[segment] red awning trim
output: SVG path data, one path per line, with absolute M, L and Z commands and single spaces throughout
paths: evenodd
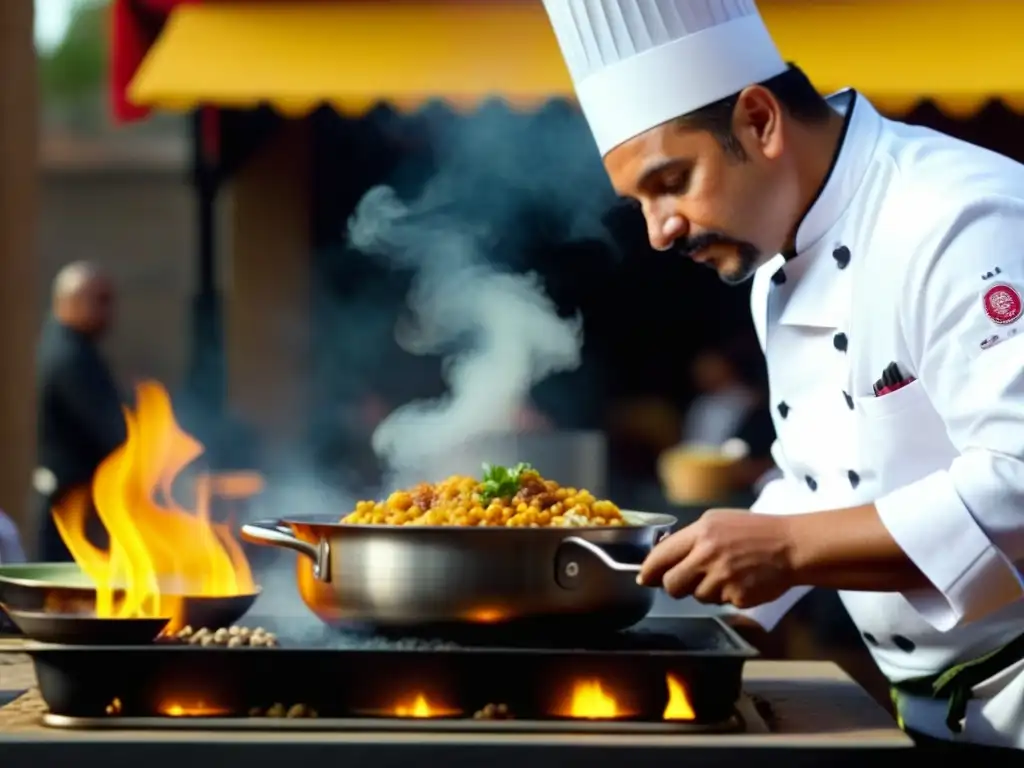
M 115 120 L 122 123 L 136 121 L 148 116 L 152 110 L 131 103 L 127 98 L 128 87 L 147 53 L 158 37 L 169 13 L 179 5 L 201 3 L 205 0 L 113 0 L 111 7 L 111 37 L 109 67 L 109 78 L 111 107 Z
M 144 118 L 151 110 L 131 104 L 126 97 L 127 88 L 141 63 L 152 41 L 147 40 L 146 31 L 132 0 L 114 0 L 111 11 L 111 46 L 109 64 L 111 108 L 116 121 L 127 122 Z

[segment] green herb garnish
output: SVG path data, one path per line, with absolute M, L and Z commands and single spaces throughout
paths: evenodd
M 481 486 L 479 493 L 481 500 L 486 503 L 494 499 L 501 499 L 512 498 L 520 490 L 523 473 L 534 470 L 529 463 L 519 463 L 513 468 L 492 465 L 485 463 L 483 467 L 483 474 Z

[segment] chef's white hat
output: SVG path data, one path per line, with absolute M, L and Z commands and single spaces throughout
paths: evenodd
M 784 72 L 787 67 L 769 34 L 753 0 L 543 0 L 576 90 L 578 99 L 603 156 L 618 145 L 658 125 L 691 112 Z

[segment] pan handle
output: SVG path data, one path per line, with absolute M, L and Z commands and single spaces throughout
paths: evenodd
M 327 540 L 323 539 L 315 546 L 296 537 L 290 528 L 279 521 L 260 521 L 241 525 L 240 531 L 243 538 L 251 543 L 268 546 L 276 546 L 295 551 L 311 559 L 313 563 L 313 576 L 324 583 L 330 583 L 330 546 Z
M 579 571 L 579 565 L 573 558 L 564 556 L 564 550 L 569 547 L 577 547 L 582 548 L 602 562 L 609 569 L 617 572 L 639 574 L 642 564 L 624 563 L 611 557 L 605 549 L 594 543 L 578 536 L 570 536 L 563 539 L 559 548 L 560 555 L 557 559 L 556 574 L 556 579 L 561 586 L 568 588 L 575 586 Z M 668 536 L 667 531 L 659 535 L 654 544 L 656 544 Z

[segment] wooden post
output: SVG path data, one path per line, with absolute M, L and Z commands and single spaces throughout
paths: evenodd
M 224 305 L 228 408 L 258 429 L 271 454 L 302 436 L 306 427 L 310 385 L 311 251 L 311 181 L 310 176 L 311 132 L 308 120 L 287 120 L 239 170 L 226 191 L 229 213 Z
M 0 1 L 0 456 L 0 507 L 18 523 L 24 535 L 31 527 L 26 520 L 31 471 L 36 459 L 35 406 L 35 344 L 40 322 L 36 225 L 38 201 L 37 167 L 38 97 L 33 4 L 30 0 Z

